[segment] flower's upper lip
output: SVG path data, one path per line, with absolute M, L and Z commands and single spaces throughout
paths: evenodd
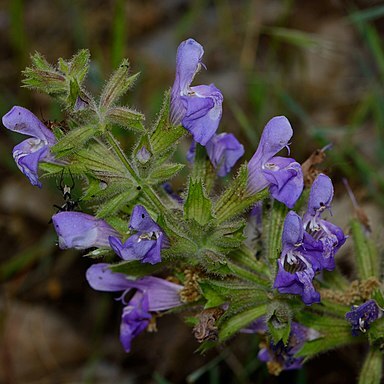
M 14 106 L 7 114 L 3 116 L 2 121 L 4 126 L 8 129 L 16 132 L 34 137 L 39 139 L 43 141 L 49 145 L 53 145 L 56 143 L 56 139 L 54 135 L 33 113 L 27 109 L 19 106 Z
M 202 57 L 204 53 L 203 47 L 197 42 L 193 39 L 190 38 L 180 44 L 177 51 L 176 64 L 176 75 L 175 82 L 174 86 L 179 89 L 181 94 L 187 94 L 187 91 L 195 76 L 203 65 L 201 61 Z

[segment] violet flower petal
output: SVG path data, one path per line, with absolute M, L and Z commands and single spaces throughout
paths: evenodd
M 160 232 L 156 241 L 152 240 L 145 240 L 141 242 L 153 242 L 153 244 L 149 250 L 147 251 L 145 256 L 143 257 L 142 262 L 146 262 L 152 264 L 152 265 L 161 262 L 161 250 L 164 236 L 162 232 Z
M 128 305 L 124 307 L 122 315 L 121 323 L 120 328 L 120 340 L 126 352 L 129 352 L 131 349 L 131 342 L 135 337 L 146 329 L 152 316 L 148 311 L 148 299 L 146 295 L 140 292 L 137 292 L 130 301 Z
M 176 61 L 176 71 L 175 82 L 172 91 L 180 90 L 180 95 L 185 94 L 193 80 L 195 76 L 200 69 L 202 64 L 201 60 L 204 53 L 203 47 L 197 42 L 193 39 L 190 38 L 182 42 L 179 46 L 177 50 Z
M 128 238 L 123 245 L 120 239 L 116 237 L 110 237 L 109 240 L 110 245 L 117 255 L 121 257 L 124 260 L 130 261 L 131 260 L 140 260 L 143 262 L 151 262 L 151 264 L 155 264 L 151 256 L 148 257 L 148 253 L 157 246 L 158 240 L 141 239 L 139 235 L 135 234 Z M 159 248 L 159 257 L 157 262 L 161 261 L 160 254 L 160 241 Z
M 263 173 L 270 186 L 269 188 L 272 196 L 277 200 L 284 203 L 288 208 L 292 208 L 301 194 L 304 186 L 303 175 L 301 165 L 293 159 L 281 157 L 273 157 L 270 161 L 264 165 Z
M 331 179 L 324 174 L 319 174 L 312 184 L 310 194 L 308 201 L 308 208 L 307 212 L 312 215 L 314 215 L 319 211 L 321 212 L 326 209 L 329 209 L 333 197 L 334 191 Z
M 62 249 L 72 248 L 79 249 L 85 249 L 95 247 L 109 247 L 109 236 L 119 236 L 118 232 L 103 220 L 81 212 L 59 212 L 52 217 L 53 224 L 59 238 L 59 247 Z
M 38 178 L 38 164 L 40 161 L 55 162 L 54 156 L 50 152 L 50 147 L 56 143 L 56 139 L 52 132 L 30 111 L 22 107 L 14 106 L 7 114 L 3 116 L 2 121 L 5 127 L 9 130 L 31 136 L 31 138 L 25 140 L 13 148 L 13 156 L 18 167 L 27 177 L 32 184 L 41 188 L 41 184 Z
M 285 270 L 283 262 L 280 258 L 277 266 L 279 266 L 275 281 L 273 287 L 278 289 L 280 293 L 300 295 L 303 301 L 306 305 L 311 305 L 311 304 L 320 302 L 320 295 L 315 289 L 313 285 L 312 281 L 314 277 L 314 272 L 309 263 L 304 266 L 304 270 L 291 273 Z
M 152 240 L 148 240 L 137 242 L 140 240 L 139 235 L 135 234 L 128 238 L 124 244 L 123 244 L 119 238 L 115 237 L 110 237 L 109 242 L 111 247 L 122 259 L 127 260 L 141 260 L 154 245 L 156 241 Z
M 130 279 L 126 274 L 114 272 L 109 269 L 110 264 L 104 263 L 99 263 L 91 266 L 86 272 L 86 278 L 91 287 L 96 290 L 109 292 L 124 291 L 131 288 L 136 288 L 135 281 Z
M 13 151 L 13 156 L 17 166 L 21 171 L 29 180 L 31 184 L 40 188 L 43 187 L 38 177 L 38 163 L 44 159 L 49 151 L 48 146 L 42 144 L 38 139 L 30 138 L 22 142 L 14 147 Z
M 109 268 L 110 265 L 105 263 L 98 263 L 87 269 L 86 276 L 87 280 L 92 288 L 96 290 L 109 292 L 118 291 L 125 291 L 131 289 L 136 289 L 146 294 L 148 303 L 148 310 L 156 312 L 165 310 L 182 305 L 179 293 L 183 288 L 183 285 L 176 284 L 163 279 L 151 276 L 147 276 L 138 279 L 134 279 L 122 273 L 113 272 Z
M 188 95 L 180 97 L 185 107 L 185 114 L 181 122 L 184 128 L 188 130 L 192 135 L 195 141 L 204 146 L 213 136 L 217 130 L 222 116 L 222 107 L 223 97 L 219 89 L 212 84 L 208 86 L 204 85 L 193 87 L 191 87 L 191 93 Z
M 311 187 L 307 210 L 304 216 L 304 223 L 305 227 L 307 227 L 309 231 L 317 231 L 320 229 L 319 222 L 321 215 L 325 209 L 330 209 L 330 205 L 332 200 L 334 191 L 331 179 L 327 176 L 323 174 L 319 174 L 313 183 Z
M 304 232 L 302 221 L 301 217 L 293 211 L 289 211 L 285 219 L 283 228 L 282 239 L 283 249 L 283 253 L 287 253 L 291 249 L 296 246 L 301 244 L 303 242 Z
M 244 153 L 244 147 L 238 141 L 233 134 L 221 133 L 212 137 L 210 141 L 206 145 L 206 149 L 211 162 L 216 169 L 218 176 L 223 177 L 227 175 L 240 157 L 242 157 Z
M 161 311 L 176 307 L 182 305 L 179 293 L 183 288 L 183 286 L 167 281 L 167 280 L 151 276 L 146 276 L 136 281 L 138 288 L 146 292 L 148 299 L 148 305 L 149 311 Z
M 253 170 L 259 169 L 281 150 L 289 145 L 290 140 L 293 135 L 293 130 L 288 120 L 285 116 L 278 116 L 271 119 L 264 128 L 257 150 L 251 159 L 248 165 L 251 179 Z
M 51 146 L 56 143 L 56 139 L 53 133 L 31 112 L 27 109 L 19 106 L 14 106 L 7 114 L 3 116 L 2 121 L 4 126 L 9 130 L 33 137 L 39 139 L 44 142 L 48 145 Z
M 180 44 L 177 51 L 176 60 L 176 72 L 175 81 L 172 88 L 171 94 L 170 117 L 171 123 L 174 125 L 179 125 L 186 113 L 186 107 L 185 102 L 182 101 L 181 97 L 187 95 L 190 86 L 196 74 L 200 69 L 202 64 L 201 59 L 204 53 L 203 47 L 193 39 L 188 39 Z
M 144 207 L 140 205 L 137 205 L 133 208 L 132 212 L 129 225 L 130 228 L 140 232 L 152 232 L 161 231 L 161 229 L 155 222 L 151 217 Z

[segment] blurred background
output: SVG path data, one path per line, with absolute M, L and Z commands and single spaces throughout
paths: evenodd
M 30 55 L 38 51 L 54 64 L 59 57 L 70 58 L 79 48 L 88 48 L 93 56 L 87 85 L 95 94 L 124 57 L 130 58 L 132 72 L 142 72 L 134 89 L 125 99 L 129 105 L 146 114 L 149 123 L 155 118 L 161 104 L 163 92 L 173 84 L 176 48 L 181 41 L 191 36 L 204 46 L 207 71 L 201 71 L 193 84 L 214 83 L 224 94 L 224 111 L 220 131 L 233 132 L 246 147 L 245 159 L 249 159 L 257 146 L 260 133 L 268 120 L 275 115 L 287 115 L 295 131 L 290 153 L 301 163 L 316 149 L 332 143 L 323 168 L 335 182 L 336 200 L 333 205 L 333 221 L 347 230 L 348 219 L 353 215 L 352 205 L 341 182 L 342 178 L 347 178 L 359 202 L 367 211 L 376 237 L 382 231 L 382 210 L 384 203 L 384 47 L 382 38 L 384 27 L 384 2 L 371 0 L 332 0 L 316 1 L 294 0 L 196 0 L 128 1 L 0 0 L 0 111 L 2 116 L 15 104 L 31 109 L 41 120 L 65 120 L 57 104 L 47 97 L 21 88 L 22 70 L 30 64 Z M 2 128 L 0 139 L 0 383 L 177 383 L 187 382 L 210 383 L 354 383 L 364 354 L 364 346 L 328 354 L 308 363 L 301 371 L 287 372 L 276 378 L 268 376 L 266 368 L 256 359 L 259 341 L 256 336 L 241 335 L 231 342 L 204 355 L 195 352 L 198 346 L 182 317 L 175 315 L 159 318 L 157 333 L 143 334 L 135 340 L 131 354 L 124 353 L 118 341 L 121 305 L 113 301 L 113 294 L 92 291 L 83 275 L 91 263 L 80 252 L 58 250 L 54 230 L 48 223 L 54 211 L 53 204 L 61 205 L 62 197 L 53 180 L 43 180 L 43 190 L 32 187 L 14 164 L 10 151 L 22 138 Z M 348 272 L 348 248 L 340 257 Z M 81 196 L 81 185 L 75 185 L 73 198 Z M 175 185 L 181 188 L 183 180 L 176 179 Z M 131 137 L 121 138 L 129 146 Z

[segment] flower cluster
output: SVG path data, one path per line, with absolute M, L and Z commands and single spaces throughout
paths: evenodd
M 344 244 L 346 237 L 339 227 L 321 218 L 321 214 L 330 207 L 333 195 L 333 187 L 330 178 L 321 173 L 315 180 L 311 188 L 307 210 L 303 219 L 294 211 L 290 211 L 285 219 L 282 237 L 282 252 L 278 260 L 278 270 L 274 284 L 280 293 L 285 293 L 301 295 L 303 302 L 308 305 L 320 301 L 320 295 L 313 286 L 313 280 L 316 274 L 324 269 L 331 271 L 335 268 L 334 256 L 338 249 Z
M 233 133 L 217 132 L 222 115 L 223 94 L 213 84 L 192 86 L 193 79 L 202 66 L 203 47 L 192 38 L 181 43 L 177 51 L 175 80 L 170 94 L 165 94 L 163 107 L 152 127 L 144 127 L 144 115 L 118 103 L 119 99 L 130 87 L 137 75 L 129 76 L 128 61 L 124 61 L 107 82 L 99 98 L 94 98 L 82 85 L 88 67 L 89 55 L 84 49 L 69 62 L 60 61 L 57 69 L 36 55 L 33 68 L 26 70 L 27 84 L 53 95 L 66 104 L 66 112 L 71 120 L 67 132 L 51 131 L 31 112 L 21 107 L 13 107 L 3 118 L 3 125 L 10 130 L 30 136 L 12 150 L 17 165 L 33 185 L 41 187 L 38 171 L 41 162 L 46 176 L 56 177 L 67 170 L 83 181 L 84 187 L 81 204 L 92 203 L 95 214 L 76 211 L 81 206 L 70 199 L 70 187 L 60 185 L 66 203 L 51 217 L 60 248 L 86 250 L 97 262 L 86 271 L 86 279 L 93 290 L 119 293 L 122 306 L 120 339 L 125 351 L 130 351 L 133 339 L 146 329 L 153 329 L 158 312 L 188 309 L 190 320 L 195 313 L 194 334 L 203 351 L 218 341 L 224 342 L 237 332 L 261 333 L 265 340 L 258 355 L 261 361 L 266 362 L 271 373 L 300 368 L 305 358 L 322 351 L 318 337 L 334 337 L 329 326 L 335 321 L 347 336 L 351 325 L 353 335 L 367 332 L 374 321 L 381 322 L 380 293 L 359 295 L 366 302 L 343 315 L 349 307 L 332 306 L 323 299 L 324 321 L 312 321 L 316 311 L 307 307 L 322 300 L 313 282 L 320 272 L 335 270 L 335 255 L 347 239 L 342 229 L 323 218 L 325 211 L 330 211 L 334 191 L 331 178 L 319 172 L 310 189 L 306 212 L 301 216 L 292 209 L 305 203 L 303 168 L 294 158 L 281 155 L 289 147 L 294 131 L 285 116 L 272 117 L 266 124 L 255 152 L 248 162 L 241 165 L 232 181 L 226 177 L 246 151 Z M 184 165 L 173 162 L 171 158 L 180 139 L 189 135 L 192 142 L 186 158 L 190 163 L 188 181 L 183 189 L 176 192 L 169 182 Z M 114 136 L 115 124 L 134 130 L 136 141 L 132 151 L 126 151 Z M 372 261 L 360 278 L 369 281 L 375 271 L 374 256 L 360 264 Z M 340 338 L 333 338 L 323 349 L 344 343 Z M 249 224 L 244 230 L 245 214 L 250 210 Z M 380 287 L 378 274 L 373 280 L 375 288 Z M 298 299 L 284 294 L 299 295 L 304 305 Z M 261 220 L 270 215 L 268 222 Z

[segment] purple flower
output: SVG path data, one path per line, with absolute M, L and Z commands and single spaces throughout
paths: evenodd
M 222 177 L 227 175 L 231 169 L 237 161 L 244 153 L 244 147 L 238 141 L 233 134 L 221 133 L 212 137 L 210 141 L 207 142 L 206 147 L 207 152 L 211 162 L 217 170 L 217 174 Z
M 326 209 L 330 210 L 330 206 L 333 196 L 334 191 L 331 179 L 327 176 L 323 174 L 319 174 L 312 185 L 309 198 L 307 211 L 304 216 L 304 226 L 314 239 L 321 241 L 323 245 L 323 269 L 332 270 L 335 268 L 334 255 L 345 242 L 347 238 L 344 234 L 341 228 L 325 220 L 321 219 L 321 215 Z
M 103 220 L 81 212 L 59 212 L 52 217 L 53 224 L 59 238 L 59 247 L 62 249 L 72 248 L 79 249 L 85 249 L 95 247 L 109 247 L 109 236 L 118 236 L 118 232 Z
M 129 352 L 133 338 L 146 329 L 152 316 L 150 312 L 162 311 L 182 305 L 179 294 L 182 286 L 157 277 L 148 276 L 141 278 L 135 280 L 125 274 L 112 272 L 109 268 L 109 264 L 103 263 L 92 265 L 86 272 L 86 277 L 91 287 L 96 290 L 103 291 L 122 291 L 124 292 L 121 298 L 125 306 L 123 310 L 120 332 L 120 340 L 126 352 Z M 125 302 L 125 295 L 132 289 L 136 289 L 136 292 L 128 303 Z
M 306 341 L 315 339 L 319 337 L 319 332 L 292 321 L 291 326 L 291 332 L 286 346 L 281 340 L 275 345 L 271 340 L 270 344 L 261 349 L 258 354 L 258 358 L 262 361 L 267 363 L 270 374 L 278 375 L 283 370 L 290 370 L 302 368 L 303 358 L 298 358 L 294 356 L 301 348 Z
M 359 306 L 352 306 L 351 311 L 346 313 L 345 318 L 351 323 L 352 329 L 352 336 L 359 336 L 359 331 L 364 333 L 370 328 L 370 324 L 377 319 L 382 315 L 381 311 L 377 304 L 374 300 L 370 300 Z
M 149 313 L 148 296 L 138 291 L 132 298 L 128 304 L 123 309 L 121 320 L 120 331 L 120 340 L 123 347 L 126 352 L 130 352 L 132 340 L 147 328 L 152 317 L 153 316 Z
M 279 293 L 284 293 L 301 295 L 303 301 L 307 306 L 320 301 L 320 295 L 315 289 L 312 282 L 316 272 L 321 269 L 322 255 L 323 250 L 322 243 L 315 240 L 303 230 L 303 226 L 302 219 L 295 212 L 290 211 L 285 219 L 282 237 L 282 252 L 278 260 L 278 270 L 273 287 L 278 289 Z
M 41 188 L 41 184 L 38 178 L 38 163 L 42 161 L 49 162 L 55 162 L 54 156 L 50 152 L 50 148 L 56 143 L 56 139 L 53 133 L 30 111 L 20 106 L 14 106 L 2 119 L 3 125 L 8 129 L 31 137 L 23 141 L 14 147 L 13 151 L 13 156 L 18 167 L 27 177 L 32 184 Z
M 220 91 L 213 84 L 196 86 L 192 87 L 190 86 L 196 74 L 200 69 L 202 65 L 201 59 L 204 52 L 203 47 L 193 39 L 188 39 L 180 44 L 177 51 L 176 66 L 176 75 L 171 94 L 171 111 L 170 118 L 173 125 L 177 125 L 181 123 L 192 135 L 195 141 L 204 146 L 210 140 L 217 130 L 222 114 L 222 105 L 223 97 Z
M 271 194 L 274 198 L 292 208 L 299 197 L 303 189 L 303 176 L 301 166 L 293 159 L 274 156 L 281 150 L 289 145 L 289 141 L 293 135 L 293 131 L 287 118 L 283 116 L 279 116 L 271 119 L 266 125 L 262 134 L 258 148 L 248 164 L 248 176 L 247 193 L 254 194 L 269 186 Z
M 136 232 L 136 233 L 129 237 L 123 244 L 120 238 L 112 235 L 109 240 L 110 245 L 115 252 L 124 260 L 140 260 L 146 263 L 155 264 L 162 261 L 161 260 L 160 250 L 166 246 L 166 242 L 164 234 L 160 227 L 154 222 L 143 206 L 137 205 L 133 209 L 129 225 L 130 229 Z

